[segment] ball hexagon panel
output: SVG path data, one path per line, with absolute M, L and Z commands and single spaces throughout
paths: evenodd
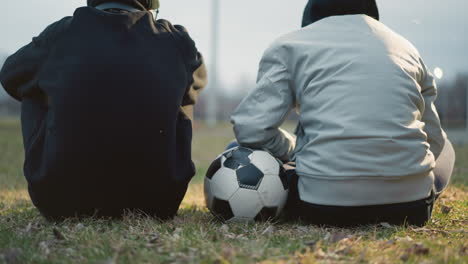
M 276 207 L 264 207 L 258 214 L 255 218 L 255 221 L 265 221 L 272 220 L 277 217 L 278 213 L 278 208 Z
M 211 181 L 211 189 L 213 197 L 227 201 L 239 188 L 239 184 L 237 178 L 236 172 L 228 168 L 221 167 L 214 175 Z
M 239 187 L 253 190 L 257 190 L 261 183 L 264 176 L 263 172 L 256 167 L 255 165 L 251 164 L 248 165 L 243 167 L 237 170 L 236 169 L 236 173 L 239 184 Z
M 233 151 L 232 154 L 233 157 L 239 159 L 243 159 L 247 157 L 253 153 L 253 150 L 243 147 L 239 147 L 239 148 Z
M 238 169 L 241 165 L 238 161 L 231 157 L 232 158 L 228 158 L 224 161 L 223 166 L 230 169 L 234 170 Z
M 282 207 L 286 202 L 288 194 L 288 191 L 284 189 L 282 181 L 278 175 L 265 175 L 258 189 L 258 192 L 263 202 L 266 207 Z
M 223 166 L 231 169 L 235 170 L 243 166 L 245 166 L 251 163 L 249 156 L 253 153 L 253 151 L 249 149 L 240 147 L 229 152 L 227 152 L 222 156 L 226 156 L 226 160 L 223 162 Z
M 215 161 L 213 161 L 208 169 L 206 174 L 206 178 L 211 179 L 212 179 L 215 173 L 221 168 L 222 164 L 222 162 L 223 156 L 219 156 Z
M 254 151 L 250 158 L 252 163 L 258 168 L 265 174 L 270 174 L 275 175 L 279 174 L 280 170 L 280 163 L 272 155 L 265 151 Z
M 232 210 L 236 218 L 242 219 L 243 218 L 253 220 L 264 206 L 260 197 L 257 191 L 253 190 L 243 189 L 239 189 L 229 200 Z
M 212 208 L 213 197 L 212 194 L 211 187 L 211 183 L 209 179 L 205 177 L 204 182 L 204 194 L 206 205 L 208 208 Z
M 217 217 L 224 221 L 229 220 L 234 217 L 234 214 L 231 207 L 229 202 L 227 201 L 215 198 L 213 200 L 213 207 L 212 213 Z

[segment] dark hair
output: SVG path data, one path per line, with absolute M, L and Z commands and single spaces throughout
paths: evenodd
M 304 11 L 302 26 L 304 27 L 317 21 L 330 16 L 344 15 L 359 14 L 364 14 L 372 17 L 379 20 L 379 13 L 377 5 L 375 0 L 309 0 Z

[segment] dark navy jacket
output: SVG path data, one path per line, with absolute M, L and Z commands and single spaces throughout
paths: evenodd
M 88 6 L 76 10 L 74 17 L 67 17 L 49 26 L 45 31 L 7 60 L 0 74 L 0 80 L 8 93 L 22 103 L 22 119 L 25 153 L 24 173 L 27 178 L 31 199 L 44 215 L 51 218 L 96 214 L 106 216 L 118 216 L 126 209 L 138 209 L 148 214 L 163 218 L 174 216 L 185 194 L 187 186 L 195 171 L 191 158 L 192 129 L 189 109 L 195 102 L 198 91 L 205 85 L 206 74 L 202 59 L 193 41 L 182 26 L 173 26 L 165 20 L 154 21 L 151 13 L 145 11 L 123 14 L 107 13 Z

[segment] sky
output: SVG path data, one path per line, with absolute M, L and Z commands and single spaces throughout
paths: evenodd
M 271 42 L 283 34 L 300 28 L 302 13 L 307 0 L 293 0 L 289 1 L 279 0 L 218 0 L 220 4 L 220 47 L 218 72 L 224 86 L 231 87 L 247 78 L 255 79 L 258 64 L 263 52 Z M 382 22 L 411 41 L 420 51 L 426 63 L 432 69 L 438 67 L 444 70 L 444 78 L 453 78 L 457 72 L 468 72 L 468 36 L 467 32 L 468 20 L 466 13 L 468 9 L 468 0 L 377 0 L 379 6 Z M 37 35 L 48 25 L 65 16 L 72 15 L 75 9 L 86 4 L 85 0 L 24 0 L 20 1 L 2 1 L 0 21 L 0 54 L 10 54 L 29 42 L 33 36 Z M 211 26 L 211 0 L 161 0 L 160 18 L 166 19 L 175 24 L 181 24 L 187 28 L 208 63 L 211 58 L 210 48 Z

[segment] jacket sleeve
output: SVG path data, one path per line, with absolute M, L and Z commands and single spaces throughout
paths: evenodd
M 430 149 L 436 159 L 439 157 L 444 147 L 447 137 L 441 126 L 440 120 L 435 105 L 435 101 L 437 97 L 437 88 L 435 80 L 431 73 L 423 63 L 423 76 L 421 84 L 422 90 L 422 95 L 424 99 L 425 106 L 425 110 L 422 116 L 422 120 L 425 124 L 424 130 L 427 134 L 428 142 L 430 145 Z
M 185 63 L 188 77 L 188 83 L 181 107 L 182 111 L 193 121 L 193 108 L 197 101 L 200 92 L 207 84 L 207 72 L 203 57 L 197 49 L 195 43 L 184 26 L 178 25 L 172 25 L 168 20 L 161 19 L 156 22 L 157 27 L 161 27 L 172 34 L 176 41 Z
M 51 25 L 37 37 L 33 38 L 32 42 L 22 48 L 7 59 L 0 73 L 0 81 L 7 92 L 9 94 L 14 98 L 20 101 L 27 95 L 38 93 L 37 89 L 37 81 L 39 72 L 47 57 L 49 52 L 50 41 L 54 39 L 59 31 L 63 28 L 63 24 L 67 18 L 62 20 Z
M 276 157 L 284 161 L 290 160 L 295 147 L 295 137 L 280 128 L 279 128 L 295 105 L 294 95 L 289 85 L 289 80 L 290 76 L 285 63 L 279 57 L 280 51 L 275 48 L 270 48 L 265 53 L 260 64 L 259 73 L 256 88 L 250 92 L 247 96 L 241 103 L 232 116 L 231 121 L 234 126 L 234 130 L 237 140 L 240 145 L 256 149 L 265 149 L 269 151 Z
M 183 110 L 190 119 L 193 120 L 194 114 L 194 105 L 197 103 L 198 97 L 203 88 L 207 85 L 207 72 L 206 67 L 200 54 L 198 55 L 201 61 L 201 65 L 195 69 L 192 75 L 193 81 L 189 86 L 183 100 L 182 107 Z
M 0 73 L 0 81 L 7 93 L 20 102 L 26 93 L 33 93 L 37 82 L 37 75 L 47 55 L 47 50 L 41 44 L 37 37 L 31 43 L 22 48 L 6 60 Z

